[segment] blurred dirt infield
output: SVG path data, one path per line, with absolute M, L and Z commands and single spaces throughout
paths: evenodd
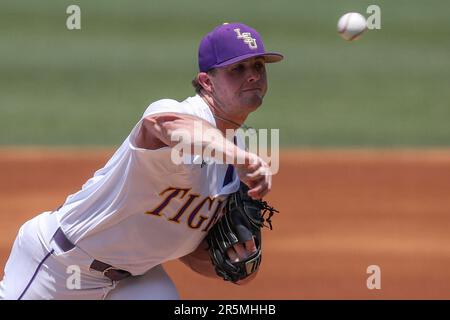
M 281 155 L 280 173 L 274 177 L 274 188 L 267 200 L 282 212 L 273 218 L 274 231 L 265 231 L 263 240 L 264 254 L 262 269 L 254 282 L 242 287 L 196 275 L 178 262 L 167 263 L 166 268 L 176 284 L 183 299 L 402 299 L 450 299 L 450 151 L 284 151 Z M 9 149 L 0 149 L 0 276 L 19 226 L 25 221 L 38 213 L 55 208 L 64 201 L 67 195 L 77 191 L 81 184 L 103 165 L 113 151 L 109 149 L 98 150 L 54 149 Z M 368 265 L 378 265 L 381 269 L 381 290 L 368 290 L 366 285 Z

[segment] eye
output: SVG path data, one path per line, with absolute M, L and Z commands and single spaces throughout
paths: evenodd
M 233 72 L 242 72 L 244 70 L 244 66 L 241 64 L 239 64 L 234 67 L 232 69 Z
M 256 62 L 255 65 L 255 69 L 258 70 L 262 70 L 264 67 L 264 63 L 262 62 Z

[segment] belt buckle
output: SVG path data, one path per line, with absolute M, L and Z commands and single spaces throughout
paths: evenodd
M 119 281 L 128 277 L 131 276 L 131 273 L 125 270 L 119 269 L 113 266 L 97 260 L 95 260 L 91 263 L 90 268 L 90 270 L 94 270 L 101 273 L 104 277 L 108 278 L 113 281 Z
M 112 266 L 107 267 L 106 269 L 102 271 L 103 276 L 110 278 L 105 274 L 108 272 L 108 271 L 116 269 Z
M 131 273 L 125 270 L 114 268 L 113 266 L 109 266 L 102 272 L 104 276 L 108 278 L 113 281 L 120 281 L 132 275 L 131 274 Z M 109 275 L 108 273 L 109 271 Z

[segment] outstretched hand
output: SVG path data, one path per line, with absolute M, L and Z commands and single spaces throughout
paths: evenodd
M 244 164 L 237 164 L 236 166 L 240 179 L 250 188 L 248 195 L 252 198 L 256 200 L 262 198 L 270 192 L 272 187 L 272 173 L 270 169 L 268 164 L 262 159 L 256 155 L 251 153 L 247 153 L 247 158 Z

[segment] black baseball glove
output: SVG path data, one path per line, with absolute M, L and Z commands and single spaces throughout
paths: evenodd
M 259 200 L 254 200 L 248 196 L 248 188 L 245 184 L 241 182 L 240 189 L 229 196 L 225 204 L 223 216 L 217 222 L 210 230 L 206 238 L 209 248 L 209 253 L 217 274 L 227 281 L 236 282 L 246 278 L 257 270 L 261 262 L 261 227 L 268 227 L 272 230 L 271 218 L 274 213 L 278 211 L 268 205 L 265 201 Z M 237 262 L 232 262 L 227 254 L 227 250 L 237 243 L 243 243 L 254 238 L 257 250 L 251 255 L 244 260 Z

